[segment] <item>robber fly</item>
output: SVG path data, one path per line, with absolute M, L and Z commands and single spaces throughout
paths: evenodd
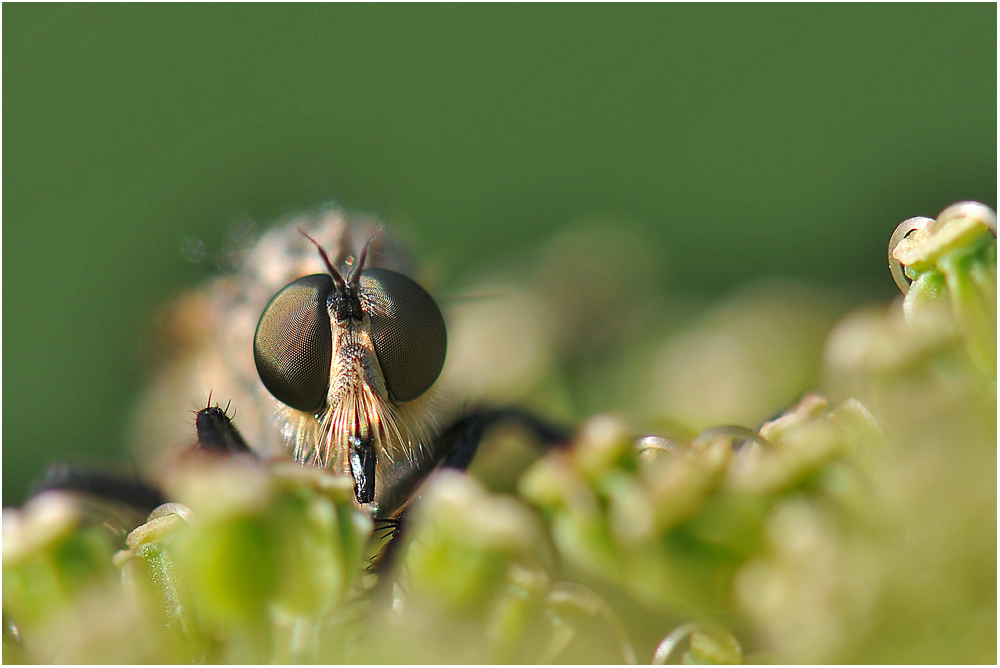
M 161 437 L 145 446 L 157 468 L 164 458 L 163 434 L 171 434 L 174 451 L 191 440 L 189 412 L 192 398 L 210 393 L 231 402 L 239 417 L 230 422 L 224 411 L 199 410 L 198 441 L 205 447 L 231 441 L 230 430 L 262 456 L 291 456 L 304 465 L 328 468 L 353 477 L 356 500 L 378 518 L 388 518 L 405 504 L 426 475 L 437 466 L 467 468 L 487 428 L 500 421 L 515 420 L 534 432 L 543 444 L 565 442 L 566 433 L 519 409 L 483 407 L 464 411 L 436 386 L 447 352 L 446 322 L 434 298 L 414 279 L 415 263 L 403 246 L 376 220 L 328 208 L 313 214 L 295 217 L 271 230 L 241 253 L 239 269 L 180 299 L 167 317 L 164 331 L 176 341 L 167 345 L 181 351 L 153 382 L 140 407 L 141 434 Z
M 364 267 L 374 236 L 367 242 L 346 275 L 342 275 L 319 242 L 300 232 L 315 245 L 327 271 L 296 279 L 277 293 L 264 310 L 255 332 L 253 351 L 256 369 L 264 386 L 287 408 L 283 413 L 291 452 L 296 461 L 352 474 L 359 504 L 375 503 L 376 490 L 384 485 L 396 464 L 414 467 L 429 444 L 429 425 L 433 424 L 434 398 L 428 391 L 440 375 L 446 352 L 446 327 L 439 306 L 421 286 L 401 273 L 386 269 Z

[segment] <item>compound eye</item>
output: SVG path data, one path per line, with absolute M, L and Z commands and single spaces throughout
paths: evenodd
M 428 390 L 440 374 L 446 354 L 446 332 L 442 314 L 431 296 L 416 283 L 404 275 L 385 269 L 369 269 L 363 271 L 360 280 L 361 291 L 371 323 L 371 333 L 375 350 L 390 396 L 397 401 L 405 402 L 415 399 Z
M 326 400 L 329 382 L 332 351 L 331 324 L 326 304 L 329 293 L 334 288 L 333 279 L 328 274 L 316 274 L 297 279 L 278 292 L 265 309 L 258 324 L 254 339 L 254 357 L 257 370 L 264 385 L 277 399 L 295 409 L 306 412 L 313 412 L 321 408 Z

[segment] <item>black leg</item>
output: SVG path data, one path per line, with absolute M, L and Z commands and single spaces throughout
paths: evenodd
M 88 494 L 116 503 L 123 504 L 148 515 L 152 510 L 167 501 L 161 491 L 152 485 L 136 478 L 131 479 L 121 476 L 96 471 L 73 468 L 63 463 L 51 465 L 40 480 L 36 481 L 31 490 L 31 496 L 50 490 L 63 490 Z
M 435 451 L 442 454 L 440 461 L 442 467 L 464 470 L 468 468 L 486 431 L 497 424 L 512 422 L 527 428 L 542 444 L 545 448 L 568 442 L 569 432 L 519 408 L 503 408 L 501 409 L 480 409 L 467 413 L 436 439 Z

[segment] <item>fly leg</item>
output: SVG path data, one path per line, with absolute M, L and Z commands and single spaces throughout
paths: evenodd
M 567 443 L 569 439 L 569 432 L 519 408 L 501 408 L 499 409 L 478 409 L 466 414 L 438 437 L 435 443 L 435 452 L 441 453 L 440 463 L 441 467 L 467 470 L 487 430 L 496 425 L 503 423 L 515 423 L 525 428 L 546 448 Z
M 97 497 L 113 504 L 129 507 L 143 515 L 148 515 L 152 510 L 167 501 L 160 490 L 151 484 L 142 480 L 94 470 L 74 468 L 64 463 L 57 463 L 49 466 L 45 473 L 32 486 L 30 496 L 35 496 L 43 492 L 53 490 L 72 492 Z

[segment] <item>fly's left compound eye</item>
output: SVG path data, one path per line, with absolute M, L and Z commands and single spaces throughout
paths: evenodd
M 266 307 L 258 324 L 254 339 L 254 358 L 258 373 L 265 387 L 278 399 L 292 408 L 306 412 L 317 411 L 325 404 L 329 382 L 332 354 L 332 340 L 330 319 L 327 308 L 327 298 L 334 286 L 332 276 L 325 274 L 316 274 L 298 279 L 281 290 Z
M 371 324 L 371 334 L 375 350 L 388 391 L 394 400 L 404 402 L 415 399 L 428 390 L 440 375 L 446 354 L 446 330 L 441 312 L 431 296 L 419 285 L 404 275 L 385 269 L 369 269 L 362 272 L 360 279 L 361 292 L 372 305 L 368 310 Z

